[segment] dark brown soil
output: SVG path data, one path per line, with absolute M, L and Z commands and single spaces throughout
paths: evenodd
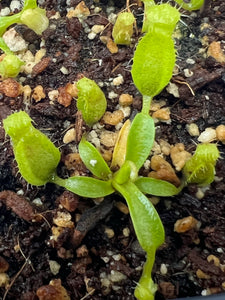
M 7 272 L 11 283 L 8 289 L 0 286 L 0 299 L 16 299 L 31 300 L 39 299 L 36 295 L 36 291 L 54 279 L 61 279 L 61 283 L 72 299 L 121 299 L 132 300 L 135 286 L 141 275 L 141 268 L 146 256 L 138 244 L 129 215 L 118 209 L 118 203 L 126 203 L 117 193 L 105 198 L 99 206 L 91 199 L 78 198 L 51 183 L 41 187 L 30 186 L 21 178 L 17 168 L 10 142 L 1 125 L 0 132 L 0 273 L 4 271 L 4 265 L 9 265 Z M 29 84 L 32 89 L 41 84 L 47 96 L 38 103 L 33 98 L 28 106 L 23 102 L 23 95 L 13 98 L 0 93 L 0 121 L 16 110 L 26 110 L 35 122 L 35 126 L 47 134 L 56 145 L 60 147 L 62 158 L 58 171 L 61 176 L 67 176 L 69 172 L 64 164 L 66 154 L 74 152 L 79 140 L 67 144 L 63 144 L 63 136 L 70 125 L 75 126 L 81 134 L 92 129 L 80 123 L 74 99 L 67 108 L 57 102 L 50 104 L 48 93 L 75 81 L 84 75 L 98 83 L 103 82 L 102 88 L 108 99 L 107 110 L 113 112 L 116 108 L 120 94 L 127 93 L 135 97 L 131 109 L 131 118 L 141 109 L 141 97 L 132 82 L 130 71 L 135 44 L 141 36 L 140 32 L 143 9 L 137 6 L 137 1 L 131 1 L 133 12 L 137 18 L 138 34 L 134 35 L 134 41 L 131 47 L 119 46 L 119 53 L 112 54 L 100 40 L 98 34 L 94 40 L 89 39 L 77 18 L 66 19 L 67 9 L 78 4 L 78 0 L 65 1 L 47 0 L 41 2 L 41 6 L 47 10 L 49 17 L 59 11 L 61 18 L 50 20 L 50 27 L 43 34 L 47 51 L 46 56 L 48 62 L 42 72 L 34 72 L 30 75 L 21 74 L 16 80 L 24 86 Z M 221 156 L 216 167 L 216 175 L 219 179 L 212 183 L 201 200 L 196 197 L 197 187 L 193 185 L 186 187 L 177 197 L 162 199 L 156 206 L 166 230 L 166 241 L 157 252 L 153 276 L 158 285 L 156 300 L 171 299 L 182 297 L 223 292 L 225 280 L 224 266 L 225 258 L 225 185 L 224 144 L 218 143 Z M 176 39 L 178 74 L 170 80 L 178 85 L 180 97 L 176 98 L 165 90 L 156 98 L 165 100 L 171 111 L 171 123 L 157 123 L 156 141 L 163 139 L 170 144 L 183 143 L 189 152 L 194 152 L 198 140 L 187 132 L 186 125 L 192 123 L 197 124 L 201 132 L 210 127 L 214 128 L 225 123 L 225 75 L 224 64 L 203 52 L 202 39 L 207 36 L 207 45 L 213 42 L 225 41 L 225 5 L 223 0 L 215 0 L 204 12 L 185 13 L 179 26 L 182 38 Z M 86 0 L 86 5 L 90 8 L 91 14 L 84 22 L 91 28 L 95 24 L 107 26 L 103 35 L 111 35 L 112 26 L 107 19 L 107 8 L 114 7 L 113 13 L 117 13 L 126 7 L 125 1 L 98 1 Z M 69 213 L 76 229 L 65 227 L 56 241 L 52 237 L 53 219 L 59 211 L 67 211 L 60 205 L 64 196 L 71 200 L 73 208 Z M 191 215 L 201 223 L 200 229 L 193 229 L 183 233 L 174 232 L 175 221 Z M 29 40 L 29 48 L 34 53 L 40 48 L 40 41 L 36 36 Z M 123 75 L 124 83 L 118 86 L 111 85 L 112 78 Z M 50 265 L 51 260 L 57 262 L 60 267 L 59 271 L 53 274 Z M 207 261 L 208 255 L 213 255 L 219 259 L 219 265 Z M 89 173 L 82 165 L 77 165 L 77 172 Z M 29 36 L 17 25 L 17 29 L 27 41 Z M 185 78 L 184 69 L 192 70 L 193 76 Z M 111 90 L 119 95 L 112 99 L 107 97 Z M 109 280 L 108 287 L 101 285 L 103 277 Z M 8 1 L 1 0 L 0 9 L 8 6 Z M 114 131 L 116 126 L 104 125 L 107 130 Z M 122 278 L 112 280 L 116 270 Z M 26 214 L 17 207 L 27 205 Z M 194 97 L 187 85 L 177 82 L 187 82 L 194 92 Z M 103 8 L 100 12 L 94 13 L 94 6 Z M 63 66 L 68 70 L 68 74 L 63 74 L 60 70 Z M 205 274 L 207 278 L 200 278 L 198 269 Z M 35 211 L 36 221 L 32 223 L 33 213 Z M 166 267 L 166 272 L 161 271 L 164 263 Z M 208 25 L 201 30 L 203 22 Z

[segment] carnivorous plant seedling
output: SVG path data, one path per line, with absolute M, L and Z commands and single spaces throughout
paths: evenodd
M 195 183 L 199 185 L 200 186 L 204 186 L 208 185 L 214 181 L 215 175 L 215 166 L 217 161 L 220 156 L 220 154 L 217 145 L 215 144 L 205 143 L 207 144 L 198 144 L 196 150 L 194 154 L 186 163 L 182 171 L 183 171 L 184 176 L 187 184 L 191 183 Z
M 48 27 L 49 21 L 46 15 L 46 11 L 38 7 L 37 6 L 36 0 L 25 0 L 24 5 L 22 11 L 18 13 L 13 15 L 0 17 L 0 49 L 5 53 L 5 57 L 3 59 L 0 63 L 0 74 L 2 78 L 15 77 L 19 74 L 21 66 L 24 64 L 9 48 L 3 40 L 2 36 L 9 26 L 16 23 L 21 23 L 26 25 L 33 30 L 38 34 L 41 34 Z
M 167 3 L 162 4 L 158 5 L 149 5 L 149 2 L 145 2 L 144 17 L 142 29 L 143 32 L 154 32 L 161 33 L 168 36 L 171 36 L 177 23 L 180 19 L 180 14 L 178 10 L 174 7 Z
M 126 45 L 130 45 L 131 41 L 131 38 L 133 34 L 133 26 L 135 19 L 132 13 L 130 12 L 123 12 L 118 15 L 118 16 L 115 24 L 113 28 L 112 35 L 115 43 L 117 44 Z
M 102 117 L 105 112 L 107 104 L 106 99 L 104 94 L 98 85 L 92 80 L 85 77 L 84 77 L 77 82 L 78 93 L 77 106 L 80 111 L 81 111 L 83 119 L 84 119 L 86 123 L 90 126 L 97 122 Z
M 5 56 L 4 57 L 0 62 L 0 74 L 2 79 L 4 79 L 10 77 L 15 77 L 19 74 L 21 66 L 25 63 L 19 59 L 9 48 L 4 41 L 3 38 L 0 37 L 0 49 L 5 52 L 4 53 Z
M 175 0 L 175 2 L 176 2 L 183 8 L 187 10 L 193 11 L 191 10 L 197 10 L 201 8 L 204 3 L 204 0 L 191 0 L 187 2 L 188 1 L 180 0 Z
M 152 119 L 141 112 L 136 115 L 133 121 L 128 135 L 124 158 L 120 160 L 121 166 L 117 171 L 113 172 L 109 167 L 97 149 L 83 137 L 79 145 L 79 151 L 81 158 L 86 166 L 96 178 L 81 176 L 76 176 L 63 179 L 57 176 L 56 172 L 56 168 L 59 161 L 59 151 L 49 139 L 36 129 L 32 125 L 30 117 L 24 112 L 19 112 L 11 115 L 3 121 L 5 131 L 11 138 L 15 156 L 21 174 L 30 184 L 40 185 L 50 182 L 57 184 L 81 196 L 90 198 L 103 197 L 117 191 L 126 199 L 136 234 L 140 244 L 147 254 L 147 260 L 143 270 L 142 276 L 136 288 L 135 294 L 138 299 L 143 300 L 147 300 L 154 299 L 154 294 L 156 290 L 156 286 L 153 282 L 151 276 L 151 272 L 154 261 L 155 251 L 164 242 L 164 229 L 160 219 L 153 205 L 144 194 L 150 194 L 158 196 L 171 196 L 178 193 L 180 190 L 168 182 L 151 178 L 146 178 L 138 176 L 138 172 L 148 156 L 150 152 L 154 138 L 154 125 Z M 131 149 L 130 144 L 134 144 L 135 148 Z M 116 146 L 120 148 L 120 141 Z
M 38 186 L 46 184 L 51 178 L 60 160 L 60 152 L 49 139 L 32 125 L 32 120 L 26 112 L 21 111 L 11 115 L 3 121 L 4 128 L 6 132 L 11 138 L 13 145 L 14 154 L 21 174 L 24 179 L 30 184 Z
M 0 18 L 0 36 L 2 36 L 9 26 L 16 23 L 21 23 L 26 25 L 33 30 L 38 34 L 40 34 L 47 28 L 49 24 L 49 20 L 46 16 L 46 10 L 42 9 L 37 6 L 36 0 L 25 0 L 24 2 L 24 6 L 21 12 L 18 13 L 10 16 L 4 16 Z

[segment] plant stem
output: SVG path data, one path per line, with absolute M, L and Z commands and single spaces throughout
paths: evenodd
M 59 177 L 54 173 L 52 177 L 51 178 L 50 182 L 58 185 L 62 187 L 65 187 L 65 179 L 63 179 Z
M 154 296 L 157 289 L 157 286 L 153 281 L 151 277 L 152 269 L 155 259 L 155 249 L 156 248 L 152 247 L 152 252 L 148 251 L 147 255 L 147 259 L 145 264 L 144 265 L 143 272 L 141 277 L 135 290 L 135 297 L 139 300 L 154 300 Z
M 143 100 L 142 113 L 149 115 L 150 105 L 151 105 L 152 97 L 150 96 L 143 95 Z

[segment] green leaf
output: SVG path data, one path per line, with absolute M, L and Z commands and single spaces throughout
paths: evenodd
M 123 195 L 127 202 L 134 227 L 137 237 L 141 246 L 147 253 L 147 260 L 144 266 L 142 276 L 135 290 L 135 295 L 137 299 L 142 300 L 154 300 L 154 295 L 157 289 L 157 287 L 154 283 L 151 277 L 152 268 L 154 263 L 156 249 L 164 242 L 165 235 L 163 226 L 159 216 L 157 212 L 152 204 L 140 190 L 136 187 L 134 183 L 127 181 L 124 185 L 117 184 L 117 182 L 113 181 L 113 185 L 115 189 Z
M 133 34 L 133 26 L 135 19 L 132 13 L 130 12 L 123 12 L 119 14 L 116 20 L 116 22 L 113 28 L 112 35 L 115 43 L 117 44 L 126 45 L 130 45 L 131 41 L 131 38 Z
M 206 186 L 214 181 L 215 175 L 215 167 L 212 163 L 206 165 L 204 164 L 199 164 L 195 167 L 194 171 L 189 174 L 185 173 L 187 177 L 186 176 L 186 181 L 188 184 L 193 183 L 195 183 L 199 185 L 200 186 Z
M 196 10 L 200 9 L 203 4 L 204 4 L 204 0 L 192 0 L 188 1 L 188 4 L 186 1 L 180 0 L 175 0 L 175 2 L 177 2 L 180 6 L 181 4 L 181 7 L 187 10 Z
M 32 120 L 28 114 L 24 111 L 20 111 L 12 114 L 5 119 L 3 121 L 3 126 L 6 133 L 7 134 L 9 135 L 13 142 L 14 147 L 23 137 L 27 132 L 29 134 L 33 134 L 28 132 L 33 129 L 32 123 Z
M 54 173 L 60 160 L 60 153 L 58 149 L 54 145 L 46 136 L 37 130 L 33 130 L 32 135 L 24 135 L 22 139 L 17 144 L 14 149 L 15 158 L 17 162 L 20 172 L 23 178 L 29 183 L 37 186 L 46 184 L 50 179 Z
M 2 36 L 9 26 L 10 26 L 15 23 L 21 23 L 21 19 L 20 19 L 22 14 L 28 9 L 32 9 L 37 7 L 37 1 L 35 0 L 25 0 L 24 2 L 24 6 L 21 12 L 18 13 L 13 15 L 0 17 L 0 36 Z
M 133 62 L 132 70 L 131 72 L 134 83 L 142 95 L 153 97 L 158 94 L 169 82 L 172 76 L 173 69 L 175 64 L 175 53 L 174 44 L 172 38 L 163 34 L 152 32 L 145 35 L 139 42 L 134 55 Z
M 20 60 L 17 56 L 13 54 L 8 54 L 10 55 L 6 55 L 0 63 L 0 74 L 3 79 L 8 78 L 16 77 L 19 73 L 22 65 L 24 65 L 24 62 Z
M 132 161 L 136 166 L 138 170 L 139 170 L 141 166 L 142 166 L 149 155 L 153 144 L 154 143 L 155 133 L 155 128 L 153 119 L 150 116 L 143 113 L 138 113 L 135 117 L 131 125 L 131 126 L 128 137 L 127 146 L 126 160 Z
M 85 140 L 83 137 L 79 145 L 79 153 L 80 155 L 82 160 L 88 169 L 97 177 L 104 180 L 108 180 L 112 174 L 111 170 L 110 169 L 105 161 L 99 152 L 92 144 Z
M 115 174 L 113 178 L 118 184 L 123 184 L 129 180 L 131 180 L 133 183 L 137 178 L 138 174 L 136 166 L 132 161 L 126 161 L 122 166 Z
M 32 9 L 37 7 L 37 0 L 25 0 L 24 3 L 23 11 L 27 9 Z
M 3 39 L 3 38 L 0 37 L 0 49 L 2 49 L 6 55 L 0 63 L 0 74 L 3 80 L 4 79 L 10 77 L 15 77 L 19 74 L 21 66 L 25 63 L 22 61 L 12 52 Z
M 147 254 L 147 259 L 145 264 L 144 265 L 142 275 L 135 289 L 135 297 L 139 300 L 153 300 L 156 298 L 154 297 L 156 290 L 157 292 L 157 284 L 154 283 L 151 277 L 152 269 L 155 259 L 155 248 L 153 247 Z
M 26 112 L 20 111 L 22 112 L 15 113 L 6 118 L 3 122 L 4 128 L 7 134 L 11 137 L 13 144 L 13 148 L 16 160 L 21 174 L 24 179 L 29 183 L 37 186 L 46 184 L 50 179 L 54 173 L 60 160 L 60 153 L 58 148 L 41 132 L 33 127 L 31 123 L 31 119 Z
M 84 77 L 77 82 L 78 93 L 77 106 L 78 108 L 82 113 L 83 118 L 88 125 L 90 126 L 99 121 L 105 112 L 107 104 L 106 99 L 104 94 L 97 84 L 94 81 Z
M 156 196 L 163 196 L 161 197 L 172 196 L 178 194 L 180 191 L 180 189 L 175 187 L 174 185 L 166 181 L 158 179 L 147 177 L 139 177 L 135 182 L 135 184 L 141 192 L 145 193 L 146 194 L 150 194 Z
M 114 188 L 112 186 L 111 181 L 104 181 L 89 177 L 79 176 L 70 177 L 67 179 L 62 179 L 56 176 L 54 176 L 51 181 L 52 182 L 61 186 L 74 193 L 83 197 L 94 198 L 103 197 L 107 195 L 111 194 L 114 192 Z
M 180 18 L 180 14 L 178 10 L 174 7 L 167 3 L 151 6 L 145 4 L 144 18 L 142 30 L 144 32 L 153 32 L 163 34 L 169 36 L 171 36 L 173 32 L 176 25 Z
M 195 183 L 202 186 L 210 184 L 214 180 L 215 176 L 215 166 L 218 159 L 220 155 L 218 148 L 216 144 L 204 143 L 206 144 L 198 144 L 196 150 L 194 154 L 186 163 L 182 171 L 184 175 L 185 179 L 187 183 Z
M 19 13 L 14 15 L 8 16 L 1 16 L 0 19 L 0 36 L 2 36 L 4 34 L 8 27 L 15 23 L 20 23 L 20 20 L 21 12 Z
M 122 185 L 120 185 L 113 181 L 113 185 L 115 189 L 121 193 L 125 199 L 126 199 L 132 220 L 137 237 L 142 248 L 147 252 L 153 248 L 155 249 L 159 247 L 164 241 L 164 229 L 162 223 L 158 214 L 152 203 L 149 200 L 136 186 L 135 184 L 129 181 Z
M 43 31 L 47 29 L 49 24 L 49 19 L 47 18 L 45 9 L 42 9 L 38 7 L 37 8 L 33 8 L 27 9 L 26 10 L 22 12 L 20 20 L 21 20 L 21 22 L 33 30 L 36 34 L 41 35 Z

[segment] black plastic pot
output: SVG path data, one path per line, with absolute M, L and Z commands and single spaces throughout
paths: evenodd
M 178 300 L 225 300 L 225 293 L 221 293 L 223 294 L 214 295 L 206 296 L 202 296 L 190 297 L 175 299 Z

